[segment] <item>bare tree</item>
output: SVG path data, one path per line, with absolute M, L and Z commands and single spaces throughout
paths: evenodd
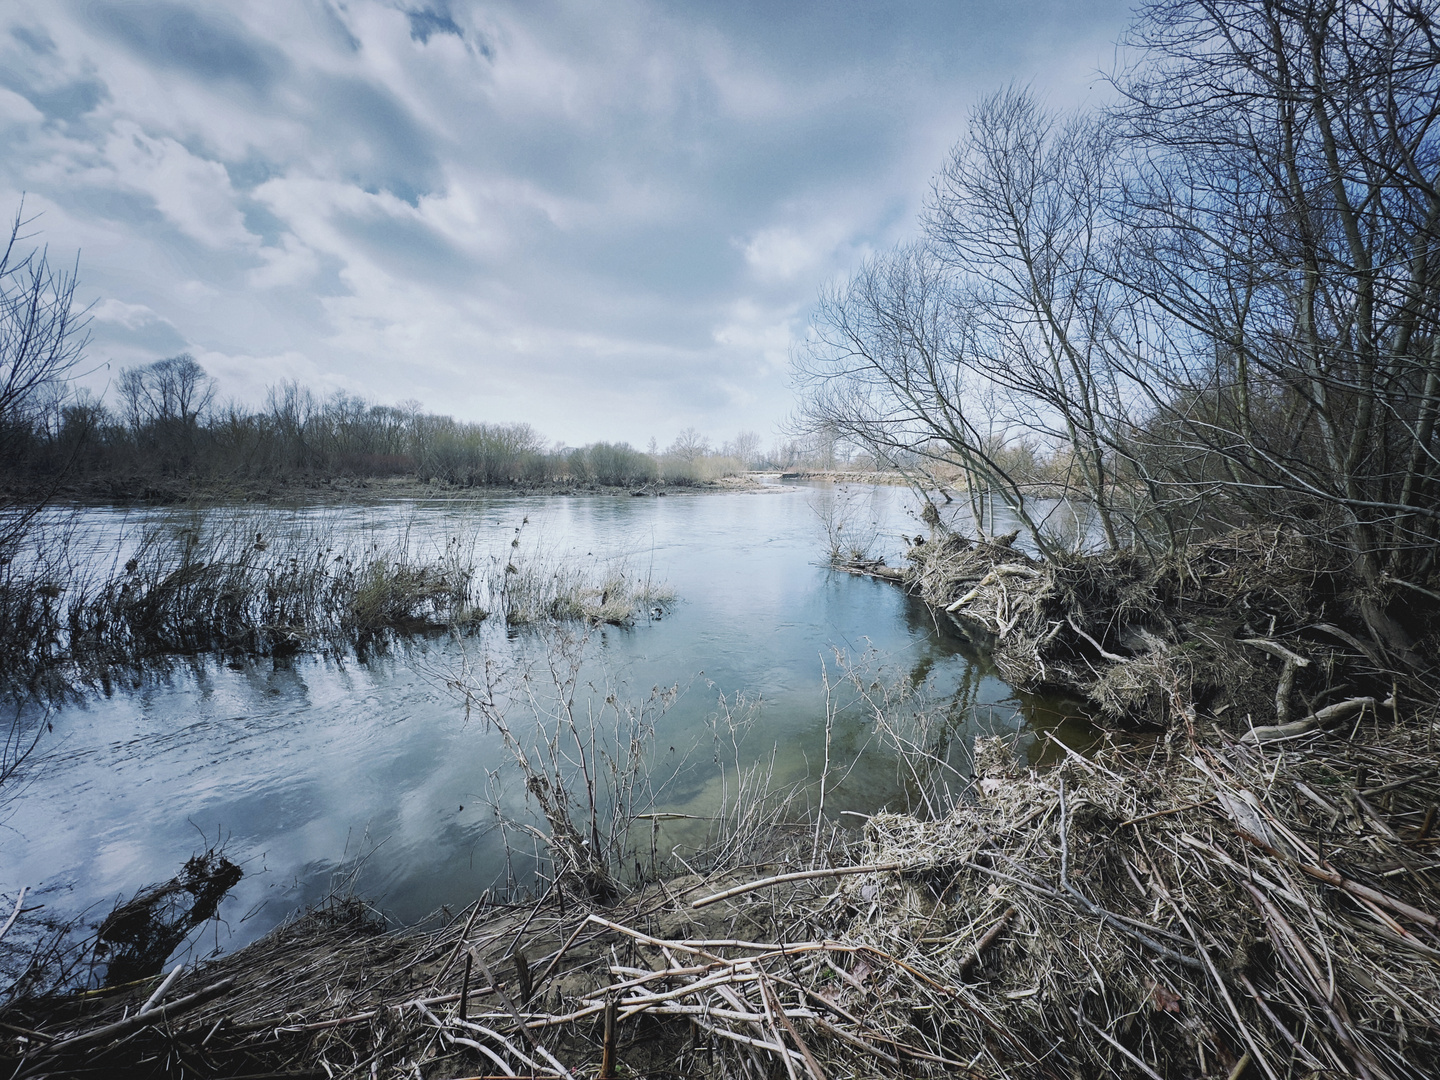
M 911 244 L 866 261 L 845 284 L 824 291 L 813 316 L 810 337 L 794 359 L 794 373 L 803 398 L 801 424 L 814 433 L 827 432 L 868 450 L 877 460 L 923 474 L 923 463 L 956 466 L 965 472 L 970 493 L 996 492 L 1043 552 L 1049 548 L 1022 482 L 999 461 L 991 418 L 982 411 L 986 381 L 977 361 L 972 330 L 957 275 L 925 244 Z
M 0 256 L 0 460 L 8 470 L 16 465 L 19 452 L 30 443 L 35 408 L 58 386 L 63 385 L 82 360 L 88 341 L 86 311 L 75 306 L 76 270 L 57 270 L 48 263 L 48 248 L 23 249 L 30 235 L 24 231 L 35 221 L 24 217 L 23 204 L 12 219 L 8 240 Z M 11 544 L 23 533 L 44 500 L 31 500 L 23 507 L 0 507 L 0 548 Z
M 748 469 L 755 468 L 761 457 L 760 442 L 760 436 L 752 431 L 743 431 L 738 434 L 733 442 L 726 445 L 725 453 L 736 458 Z
M 1052 471 L 1047 495 L 1081 498 L 1093 507 L 1107 547 L 1121 548 L 1123 524 L 1137 537 L 1139 519 L 1159 505 L 1155 486 L 1131 451 L 1131 401 L 1143 398 L 1113 354 L 1128 319 L 1124 291 L 1114 278 L 1113 228 L 1106 207 L 1111 168 L 1111 139 L 1095 118 L 1059 116 L 1042 108 L 1027 90 L 1012 88 L 986 98 L 972 111 L 969 135 L 957 145 L 934 183 L 922 242 L 864 265 L 846 287 L 826 293 L 818 305 L 815 335 L 796 365 L 806 389 L 805 413 L 813 425 L 835 425 L 897 465 L 916 455 L 958 465 L 969 478 L 974 515 L 982 529 L 987 514 L 975 491 L 998 494 L 1044 551 L 1036 476 L 1016 466 L 1041 448 L 1070 472 Z
M 1413 661 L 1397 601 L 1401 589 L 1431 596 L 1440 532 L 1440 48 L 1434 3 L 1375 4 L 1366 0 L 1150 0 L 1128 38 L 1130 65 L 1115 76 L 1121 104 L 1089 115 L 1059 117 L 1016 88 L 990 96 L 973 110 L 970 129 L 935 181 L 923 242 L 871 261 L 818 303 L 813 336 L 795 360 L 808 422 L 893 455 L 951 459 L 1019 512 L 1028 508 L 1024 486 L 994 440 L 1020 438 L 1072 472 L 1075 491 L 1094 506 L 1109 547 L 1161 534 L 1174 549 L 1197 531 L 1281 520 L 1345 549 L 1361 582 L 1359 604 L 1373 635 L 1392 655 Z
M 1108 351 L 1123 302 L 1107 270 L 1110 258 L 1105 200 L 1110 141 L 1103 126 L 1085 115 L 1063 118 L 1043 108 L 1027 90 L 1011 88 L 983 99 L 972 112 L 968 137 L 959 143 L 935 181 L 925 229 L 938 258 L 958 273 L 957 299 L 970 337 L 968 363 L 986 382 L 1001 390 L 1011 425 L 1034 433 L 1048 447 L 1065 447 L 1078 475 L 1078 489 L 1095 508 L 1108 547 L 1119 548 L 1111 459 L 1124 451 L 1121 388 Z
M 1233 507 L 1335 516 L 1366 591 L 1361 607 L 1377 639 L 1403 652 L 1407 641 L 1385 598 L 1392 585 L 1411 587 L 1433 569 L 1440 528 L 1440 463 L 1434 433 L 1440 386 L 1440 163 L 1440 52 L 1432 3 L 1375 4 L 1359 0 L 1157 0 L 1144 6 L 1130 39 L 1136 61 L 1115 80 L 1127 100 L 1113 116 L 1129 143 L 1127 183 L 1116 205 L 1129 248 L 1121 273 L 1135 304 L 1150 312 L 1134 356 L 1157 403 L 1151 430 L 1180 468 L 1176 481 L 1217 488 Z
M 709 440 L 693 427 L 687 427 L 678 434 L 675 440 L 667 450 L 667 454 L 687 463 L 691 463 L 708 454 L 710 447 Z
M 149 425 L 193 427 L 214 399 L 216 381 L 207 374 L 191 354 L 183 353 L 145 366 L 125 369 L 117 382 L 129 422 L 136 430 Z

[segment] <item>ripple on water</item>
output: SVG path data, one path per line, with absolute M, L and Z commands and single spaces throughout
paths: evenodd
M 338 869 L 362 864 L 355 884 L 401 921 L 467 903 L 506 873 L 503 852 L 485 807 L 491 774 L 507 763 L 497 736 L 465 713 L 442 681 L 474 659 L 481 643 L 434 639 L 368 660 L 303 657 L 239 663 L 186 661 L 138 688 L 60 710 L 23 798 L 12 802 L 0 851 L 0 885 L 63 886 L 50 902 L 74 912 L 169 877 L 195 851 L 221 840 L 247 875 L 221 909 L 220 946 L 232 949 L 264 932 L 302 903 L 324 897 Z M 926 680 L 939 700 L 965 695 L 954 741 L 962 755 L 973 733 L 1020 728 L 1021 707 L 1001 681 L 978 670 L 922 609 L 892 586 L 825 570 L 815 564 L 824 544 L 813 501 L 844 497 L 822 486 L 764 495 L 733 493 L 649 500 L 582 496 L 419 502 L 281 512 L 262 508 L 216 511 L 213 517 L 270 534 L 323 527 L 339 535 L 402 537 L 419 553 L 442 546 L 452 536 L 475 542 L 478 553 L 505 552 L 523 517 L 523 547 L 623 557 L 628 568 L 671 584 L 680 600 L 661 621 L 597 633 L 583 681 L 619 683 L 633 697 L 675 682 L 688 688 L 659 726 L 659 747 L 699 748 L 667 796 L 666 809 L 703 813 L 719 800 L 707 721 L 722 694 L 763 702 L 745 750 L 753 759 L 775 754 L 778 781 L 791 784 L 817 772 L 823 755 L 825 703 L 821 660 L 834 677 L 836 648 L 855 658 L 873 651 L 882 676 Z M 832 810 L 869 811 L 898 792 L 895 763 L 882 753 L 862 709 L 852 709 L 836 721 L 832 751 L 850 772 L 826 799 Z M 175 519 L 160 511 L 118 512 L 82 511 L 74 526 L 97 561 L 125 552 L 127 530 Z M 918 531 L 907 491 L 891 487 L 860 492 L 893 558 L 900 534 Z M 491 625 L 480 636 L 488 647 L 524 651 L 527 635 L 510 639 Z M 518 805 L 517 782 L 509 781 L 504 797 Z

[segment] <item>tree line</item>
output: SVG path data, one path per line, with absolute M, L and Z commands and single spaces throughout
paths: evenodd
M 1440 524 L 1440 464 L 1435 429 L 1440 396 L 1440 57 L 1435 3 L 1421 0 L 1149 0 L 1124 37 L 1110 104 L 1062 114 L 1022 86 L 1000 89 L 973 107 L 967 132 L 935 176 L 917 238 L 871 259 L 820 297 L 809 338 L 794 360 L 807 430 L 826 429 L 921 476 L 956 469 L 974 491 L 1001 499 L 1046 555 L 1063 554 L 1044 519 L 1056 496 L 1092 505 L 1104 547 L 1166 557 L 1216 529 L 1283 522 L 1345 549 L 1362 584 L 1366 619 L 1383 640 L 1404 637 L 1391 612 L 1398 597 L 1440 599 L 1434 584 Z M 1049 462 L 1043 486 L 1025 465 L 1039 456 Z
M 469 422 L 427 412 L 415 400 L 384 406 L 341 391 L 323 397 L 293 380 L 271 387 L 260 409 L 217 399 L 218 382 L 188 352 L 121 370 L 103 398 L 74 384 L 87 365 L 89 312 L 76 303 L 77 271 L 56 268 L 44 246 L 28 247 L 35 220 L 25 218 L 22 206 L 11 222 L 8 244 L 0 253 L 0 529 L 0 549 L 8 548 L 47 499 L 66 486 L 137 495 L 155 480 L 181 485 L 306 478 L 403 476 L 461 486 L 565 482 L 626 486 L 654 483 L 693 484 L 748 470 L 835 464 L 836 438 L 788 439 L 763 450 L 759 435 L 748 431 L 718 446 L 691 426 L 663 449 L 652 439 L 644 451 L 626 442 L 597 442 L 579 447 L 549 443 L 528 424 Z
M 766 465 L 757 435 L 743 432 L 735 441 L 716 446 L 692 427 L 684 430 L 669 447 L 640 450 L 625 442 L 596 442 L 579 448 L 550 444 L 529 424 L 469 422 L 427 412 L 415 401 L 383 406 L 341 391 L 322 397 L 293 380 L 269 388 L 263 408 L 216 402 L 217 381 L 188 353 L 121 370 L 112 387 L 113 404 L 56 377 L 41 385 L 23 405 L 6 413 L 5 463 L 12 480 L 27 475 L 39 483 L 62 478 L 68 483 L 99 478 L 204 481 L 228 479 L 403 476 L 461 486 L 563 482 L 626 486 L 660 482 L 686 485 Z

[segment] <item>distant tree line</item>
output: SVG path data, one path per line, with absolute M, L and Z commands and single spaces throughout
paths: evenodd
M 103 398 L 76 385 L 76 376 L 87 373 L 88 312 L 75 305 L 76 273 L 54 267 L 44 246 L 28 247 L 35 219 L 26 219 L 21 205 L 0 256 L 0 560 L 20 537 L 39 508 L 62 489 L 118 497 L 183 494 L 193 484 L 222 492 L 226 484 L 334 477 L 407 476 L 461 486 L 563 482 L 623 486 L 655 483 L 692 484 L 747 470 L 874 467 L 877 459 L 858 454 L 833 431 L 785 439 L 764 450 L 758 435 L 748 431 L 717 447 L 692 427 L 663 449 L 653 440 L 643 452 L 624 442 L 600 442 L 576 448 L 548 444 L 530 425 L 471 422 L 425 412 L 417 401 L 383 406 L 340 391 L 323 398 L 293 380 L 271 388 L 261 409 L 218 400 L 216 380 L 188 352 L 121 370 Z
M 340 391 L 324 397 L 291 380 L 270 388 L 263 408 L 218 401 L 216 380 L 188 353 L 120 370 L 105 400 L 69 381 L 85 350 L 84 318 L 73 310 L 74 275 L 54 276 L 41 249 L 18 261 L 48 277 L 7 298 L 6 335 L 0 342 L 0 374 L 10 382 L 0 389 L 0 456 L 9 497 L 8 518 L 37 505 L 59 485 L 90 487 L 100 493 L 139 494 L 157 480 L 175 486 L 309 478 L 406 476 L 464 487 L 555 482 L 620 486 L 699 483 L 748 470 L 811 467 L 835 463 L 834 440 L 789 439 L 762 451 L 759 435 L 748 431 L 717 447 L 693 427 L 684 429 L 670 446 L 639 450 L 626 442 L 599 442 L 577 448 L 550 444 L 528 424 L 468 422 L 426 412 L 417 401 L 382 406 Z M 10 325 L 29 310 L 32 324 L 43 308 L 51 321 L 43 328 Z M 34 346 L 42 337 L 51 341 L 49 352 Z M 18 217 L 11 249 L 21 235 Z
M 1412 600 L 1440 600 L 1440 439 L 1440 42 L 1435 4 L 1324 0 L 1149 0 L 1123 41 L 1114 104 L 1061 115 L 1024 88 L 1002 89 L 973 108 L 968 131 L 935 177 L 919 238 L 875 257 L 822 297 L 795 369 L 804 395 L 804 431 L 827 433 L 921 475 L 950 469 L 1015 513 L 1043 553 L 1062 553 L 1043 521 L 1053 495 L 1093 505 L 1103 545 L 1161 558 L 1181 554 L 1192 538 L 1232 526 L 1286 524 L 1346 551 L 1360 580 L 1366 617 L 1379 640 L 1404 639 L 1393 613 Z M 1034 486 L 1037 463 L 1050 484 Z
M 340 391 L 323 398 L 292 380 L 270 388 L 263 408 L 216 402 L 216 382 L 189 353 L 122 370 L 113 387 L 114 405 L 54 378 L 28 397 L 25 408 L 6 414 L 5 464 L 11 480 L 27 476 L 42 484 L 60 476 L 68 483 L 104 477 L 196 481 L 255 478 L 407 476 L 459 486 L 561 482 L 623 485 L 696 483 L 766 465 L 757 436 L 747 433 L 717 448 L 691 427 L 667 447 L 641 451 L 624 442 L 600 442 L 577 448 L 551 445 L 529 425 L 462 421 L 424 411 L 417 401 L 383 406 Z

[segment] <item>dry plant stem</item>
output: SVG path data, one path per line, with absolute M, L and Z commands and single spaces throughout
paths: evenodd
M 552 958 L 540 976 L 536 981 L 536 985 L 542 987 L 546 984 L 549 977 L 562 958 L 574 944 L 577 939 L 588 923 L 588 920 L 582 920 L 576 927 Z
M 4 925 L 0 930 L 0 941 L 4 938 L 16 921 L 21 911 L 24 898 L 28 890 L 29 886 L 22 886 L 18 893 L 14 909 Z
M 835 711 L 832 687 L 822 659 L 822 677 L 825 693 L 824 757 L 819 787 L 818 806 L 815 815 L 815 828 L 810 860 L 812 867 L 818 861 L 821 833 L 824 821 L 824 807 L 829 774 L 832 733 Z
M 1432 928 L 1440 927 L 1440 919 L 1384 893 L 1344 877 L 1337 872 L 1302 862 L 1273 847 L 1265 841 L 1236 826 L 1236 832 L 1244 839 L 1265 851 L 1283 863 L 1294 866 L 1310 877 L 1345 890 L 1359 897 L 1380 905 Z
M 775 1014 L 801 1052 L 813 1080 L 826 1080 L 826 1075 L 805 1041 L 801 1036 L 784 1009 L 780 1007 L 778 999 L 762 979 L 761 984 L 762 993 L 770 995 L 773 1001 Z
M 1076 623 L 1073 616 L 1067 615 L 1066 618 L 1069 625 L 1072 630 L 1091 645 L 1103 659 L 1116 663 L 1125 663 L 1128 658 L 1106 650 L 1097 640 Z
M 1166 1080 L 1148 1064 L 1102 1029 L 1090 1021 L 1077 1010 L 1075 1016 L 1078 1022 L 1098 1036 L 1153 1080 Z
M 884 1061 L 892 1067 L 898 1070 L 901 1066 L 900 1060 L 877 1047 L 863 1038 L 838 1028 L 818 1016 L 815 1022 L 828 1033 L 844 1042 L 878 1058 Z
M 1280 1080 L 1264 1055 L 1260 1053 L 1258 1045 L 1235 1004 L 1208 952 L 1201 943 L 1198 935 L 1152 868 L 1152 873 L 1160 887 L 1162 895 L 1190 934 L 1197 950 L 1203 958 L 1206 970 L 1232 1017 L 1243 1039 L 1270 1080 Z
M 895 871 L 904 869 L 904 864 L 894 863 L 866 866 L 840 867 L 793 872 L 777 875 L 738 886 L 692 902 L 691 907 L 697 909 L 756 890 L 788 882 L 846 875 Z
M 979 960 L 981 955 L 999 936 L 1013 916 L 1017 914 L 1018 909 L 1012 906 L 1005 910 L 995 923 L 976 944 L 959 966 L 959 973 L 962 978 L 970 972 Z
M 1298 1056 L 1304 1058 L 1308 1067 L 1318 1070 L 1324 1068 L 1323 1064 L 1308 1051 L 1295 1037 L 1288 1028 L 1274 1013 L 1249 978 L 1242 972 L 1237 976 L 1262 1012 L 1271 1022 Z
M 1302 938 L 1264 894 L 1247 882 L 1246 887 L 1265 917 L 1268 931 L 1280 955 L 1289 967 L 1303 973 L 1300 980 L 1306 991 L 1323 1011 L 1337 1037 L 1350 1053 L 1355 1066 L 1363 1078 L 1373 1075 L 1385 1076 L 1371 1057 L 1357 1043 L 1344 1003 L 1337 998 L 1333 987 L 1321 972 L 1315 959 L 1306 947 Z
M 138 1014 L 143 1014 L 151 1010 L 165 995 L 171 986 L 180 975 L 184 967 L 184 963 L 175 965 L 156 989 L 138 1010 Z
M 1282 660 L 1283 664 L 1282 672 L 1277 684 L 1275 704 L 1277 727 L 1283 727 L 1288 720 L 1289 712 L 1289 704 L 1296 672 L 1310 666 L 1310 660 L 1295 653 L 1277 642 L 1267 639 L 1249 638 L 1240 640 L 1242 644 L 1250 645 Z
M 461 953 L 467 946 L 467 939 L 483 906 L 482 902 L 478 900 L 472 906 L 471 912 L 447 960 L 435 978 L 435 985 L 441 984 L 450 968 Z
M 472 971 L 473 957 L 467 953 L 466 960 L 458 1006 L 458 1017 L 462 1021 L 467 1019 L 468 1006 L 470 991 L 470 980 Z
M 772 1008 L 769 994 L 763 976 L 757 979 L 764 1019 L 775 1039 L 781 1046 L 785 1046 L 785 1040 L 775 1016 L 776 1010 Z M 788 1053 L 781 1058 L 790 1080 L 799 1080 L 795 1070 L 795 1066 Z
M 615 1050 L 617 1021 L 615 1000 L 612 996 L 606 999 L 604 1007 L 604 1018 L 602 1059 L 599 1076 L 599 1080 L 613 1080 L 615 1073 Z
M 1197 968 L 1203 967 L 1201 961 L 1176 952 L 1160 943 L 1149 935 L 1125 925 L 1113 914 L 1090 901 L 1070 883 L 1068 875 L 1068 816 L 1066 807 L 1065 784 L 1062 779 L 1059 788 L 1061 860 L 1060 869 L 1060 882 L 1062 890 L 1066 893 L 1085 910 L 1093 914 L 1120 932 L 1131 936 L 1162 956 L 1187 966 Z
M 472 954 L 489 983 L 493 987 L 515 1023 L 518 1030 L 533 1050 L 547 1061 L 563 1076 L 567 1073 L 566 1067 L 553 1057 L 531 1032 L 527 1024 L 513 1003 L 504 992 L 481 956 L 472 950 Z

